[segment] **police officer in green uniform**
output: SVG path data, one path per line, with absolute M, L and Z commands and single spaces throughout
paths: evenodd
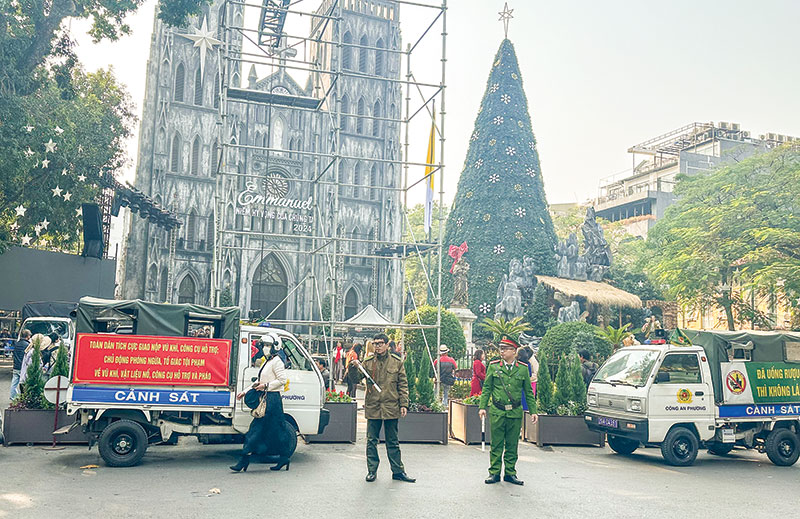
M 366 477 L 367 482 L 375 482 L 379 461 L 377 446 L 382 426 L 385 435 L 387 454 L 393 475 L 391 479 L 413 483 L 417 481 L 407 475 L 402 462 L 398 438 L 398 418 L 406 416 L 409 403 L 408 383 L 402 358 L 398 354 L 388 352 L 388 337 L 384 334 L 378 334 L 373 338 L 374 354 L 367 356 L 361 364 L 374 383 L 368 380 L 366 384 L 365 413 L 367 420 L 367 439 L 366 452 L 368 473 Z M 359 381 L 365 377 L 360 370 L 358 360 L 353 360 L 349 368 L 349 372 L 353 380 Z M 380 388 L 380 392 L 376 389 L 375 384 Z
M 515 465 L 518 458 L 518 447 L 523 416 L 521 401 L 524 391 L 534 423 L 537 418 L 535 400 L 532 390 L 528 366 L 516 360 L 515 355 L 519 345 L 505 336 L 500 343 L 501 358 L 491 362 L 488 367 L 479 404 L 479 415 L 483 420 L 486 415 L 486 408 L 490 408 L 491 443 L 489 477 L 485 481 L 486 485 L 500 482 L 500 474 L 504 462 L 505 466 L 503 480 L 519 486 L 525 483 L 516 477 Z

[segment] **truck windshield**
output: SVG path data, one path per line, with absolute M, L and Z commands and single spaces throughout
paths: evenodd
M 593 380 L 594 382 L 613 383 L 619 383 L 639 386 L 643 386 L 659 356 L 659 351 L 653 350 L 627 350 L 622 349 L 610 357 L 598 371 Z
M 59 321 L 40 321 L 27 321 L 24 326 L 24 328 L 29 329 L 32 335 L 39 334 L 48 335 L 52 333 L 56 333 L 61 337 L 69 337 L 67 322 Z

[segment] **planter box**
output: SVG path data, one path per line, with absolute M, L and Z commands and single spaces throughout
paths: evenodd
M 356 443 L 357 421 L 357 403 L 354 401 L 349 403 L 328 402 L 324 404 L 324 408 L 328 410 L 330 414 L 330 420 L 323 433 L 316 435 L 306 435 L 306 439 L 308 443 L 331 442 L 347 442 Z
M 455 439 L 467 444 L 475 444 L 481 442 L 481 421 L 478 415 L 478 405 L 466 405 L 460 401 L 451 401 L 449 402 L 450 410 L 449 416 L 450 420 L 450 436 Z M 491 428 L 489 420 L 487 415 L 485 427 L 485 440 L 487 444 L 491 442 Z
M 398 420 L 398 437 L 400 442 L 435 443 L 448 444 L 448 413 L 444 412 L 440 413 L 433 413 L 413 412 L 409 411 L 405 417 Z M 385 441 L 384 432 L 382 427 L 380 435 L 380 441 Z
M 582 415 L 576 416 L 538 415 L 538 422 L 534 424 L 529 413 L 525 412 L 523 423 L 523 440 L 534 443 L 540 446 L 549 445 L 596 446 L 603 447 L 605 444 L 605 437 L 603 433 L 594 432 L 589 430 Z
M 31 443 L 38 444 L 51 444 L 53 439 L 54 410 L 15 410 L 5 409 L 3 423 L 3 434 L 6 445 Z M 56 436 L 57 444 L 88 444 L 88 439 L 83 433 L 79 426 L 68 434 Z M 68 416 L 65 410 L 59 410 L 58 428 L 75 422 L 76 415 Z

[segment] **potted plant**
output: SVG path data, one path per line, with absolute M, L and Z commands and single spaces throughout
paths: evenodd
M 450 422 L 450 436 L 466 444 L 471 444 L 480 443 L 482 439 L 481 428 L 481 421 L 478 415 L 480 394 L 460 400 L 450 400 L 450 410 L 449 414 Z M 485 442 L 491 442 L 490 424 L 486 422 L 485 431 Z
M 53 439 L 55 413 L 58 412 L 58 426 L 68 425 L 75 422 L 75 416 L 68 416 L 64 404 L 57 410 L 44 398 L 44 387 L 46 380 L 41 361 L 41 348 L 49 343 L 41 334 L 36 334 L 30 342 L 33 349 L 31 362 L 28 366 L 26 380 L 21 392 L 4 412 L 3 427 L 4 440 L 6 445 L 19 444 L 50 443 Z M 52 374 L 66 376 L 68 372 L 67 349 L 62 344 L 58 351 Z M 81 430 L 75 430 L 58 438 L 59 443 L 87 443 L 87 439 Z
M 324 408 L 328 410 L 330 414 L 330 420 L 322 434 L 310 435 L 306 437 L 307 442 L 312 443 L 317 443 L 326 442 L 333 443 L 338 442 L 343 443 L 347 442 L 352 443 L 356 442 L 357 422 L 357 404 L 355 400 L 342 391 L 330 391 L 326 391 Z
M 430 365 L 421 354 L 410 354 L 406 361 L 406 371 L 409 382 L 410 405 L 406 417 L 399 420 L 398 425 L 398 438 L 400 442 L 440 443 L 447 444 L 448 440 L 448 414 L 442 404 L 435 398 L 433 382 L 429 375 Z M 381 430 L 381 442 L 385 439 Z
M 537 385 L 537 401 L 539 412 L 538 421 L 534 424 L 529 413 L 525 412 L 523 438 L 540 446 L 551 444 L 570 445 L 604 446 L 605 442 L 603 434 L 590 431 L 586 425 L 583 414 L 586 408 L 586 388 L 582 377 L 580 362 L 575 352 L 560 358 L 554 386 L 547 363 L 547 356 L 542 356 Z

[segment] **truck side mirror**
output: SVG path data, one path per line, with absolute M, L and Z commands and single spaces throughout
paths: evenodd
M 670 382 L 670 376 L 669 372 L 661 371 L 657 372 L 655 383 L 666 383 Z

